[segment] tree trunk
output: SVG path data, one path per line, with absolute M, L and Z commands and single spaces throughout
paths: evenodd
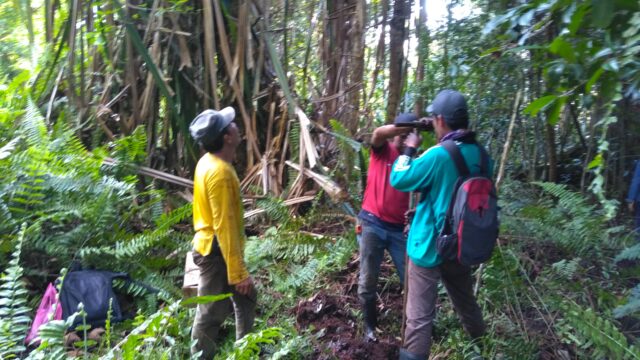
M 389 78 L 387 112 L 387 122 L 391 122 L 398 112 L 401 97 L 402 87 L 404 83 L 403 74 L 403 66 L 405 61 L 404 54 L 404 43 L 408 36 L 407 21 L 410 15 L 411 4 L 408 0 L 395 0 L 393 10 L 393 15 L 390 24 L 390 37 Z
M 364 34 L 364 27 L 366 16 L 366 7 L 365 0 L 355 0 L 355 12 L 352 18 L 352 33 L 349 40 L 353 53 L 349 60 L 349 74 L 350 80 L 347 88 L 351 89 L 347 95 L 347 101 L 350 107 L 349 114 L 345 114 L 344 122 L 345 126 L 351 134 L 355 134 L 358 127 L 360 115 L 360 107 L 362 96 L 364 68 L 364 51 L 365 47 Z
M 548 166 L 548 182 L 557 182 L 558 175 L 557 170 L 557 163 L 555 135 L 555 131 L 554 126 L 547 121 L 545 121 L 545 138 L 547 154 Z
M 323 36 L 322 58 L 326 73 L 324 97 L 320 100 L 323 126 L 327 124 L 329 119 L 334 118 L 341 122 L 353 133 L 357 128 L 360 105 L 360 93 L 362 84 L 364 55 L 364 29 L 365 7 L 364 0 L 327 1 L 327 19 Z
M 420 15 L 416 27 L 416 31 L 418 38 L 418 58 L 415 81 L 419 86 L 424 83 L 425 71 L 425 62 L 428 58 L 429 50 L 429 31 L 425 24 L 427 20 L 426 5 L 426 0 L 420 0 Z M 414 111 L 419 117 L 425 112 L 425 99 L 423 95 L 425 91 L 418 91 L 415 98 Z

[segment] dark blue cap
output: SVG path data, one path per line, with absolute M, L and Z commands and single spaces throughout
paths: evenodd
M 439 92 L 431 104 L 427 107 L 427 112 L 433 115 L 442 115 L 449 126 L 462 127 L 467 127 L 469 119 L 467 103 L 463 95 L 457 91 L 448 89 Z

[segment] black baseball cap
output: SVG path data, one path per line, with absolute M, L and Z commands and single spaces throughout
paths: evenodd
M 416 114 L 412 113 L 400 113 L 394 120 L 394 124 L 411 123 L 412 123 L 418 120 L 418 116 Z
M 217 139 L 222 132 L 235 118 L 235 110 L 231 107 L 226 107 L 219 111 L 210 109 L 204 111 L 197 116 L 191 123 L 189 127 L 190 134 L 195 141 L 201 144 L 208 144 Z
M 469 119 L 467 103 L 463 95 L 457 91 L 448 89 L 439 92 L 431 104 L 427 107 L 427 112 L 433 115 L 442 115 L 449 126 L 457 128 L 463 128 L 468 126 Z

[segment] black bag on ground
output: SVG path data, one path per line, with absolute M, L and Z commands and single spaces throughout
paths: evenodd
M 111 322 L 113 323 L 125 320 L 123 314 L 115 293 L 113 289 L 113 280 L 119 278 L 127 281 L 131 280 L 128 274 L 124 273 L 117 273 L 108 271 L 90 270 L 70 271 L 64 278 L 60 294 L 60 301 L 62 305 L 63 319 L 66 319 L 77 311 L 79 302 L 83 304 L 86 314 L 86 323 L 92 325 L 92 327 L 104 326 L 109 308 L 110 299 L 112 299 L 111 310 Z M 77 317 L 74 322 L 73 327 L 82 323 L 82 317 Z

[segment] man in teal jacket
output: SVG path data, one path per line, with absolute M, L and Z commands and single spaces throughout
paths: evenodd
M 410 134 L 405 142 L 404 154 L 396 160 L 390 178 L 391 185 L 398 190 L 420 192 L 421 199 L 417 206 L 407 239 L 408 269 L 408 286 L 406 311 L 406 325 L 400 359 L 427 359 L 430 352 L 433 321 L 435 319 L 438 281 L 442 280 L 464 328 L 474 340 L 485 333 L 485 326 L 480 309 L 473 294 L 473 281 L 470 268 L 454 262 L 443 261 L 438 254 L 436 248 L 436 238 L 442 228 L 458 173 L 452 158 L 442 146 L 436 145 L 430 148 L 418 158 L 412 159 L 422 139 L 416 134 Z M 459 148 L 471 173 L 475 174 L 480 172 L 480 146 L 475 141 L 475 134 L 467 129 L 469 120 L 466 101 L 459 92 L 451 90 L 443 90 L 436 97 L 427 110 L 434 116 L 433 124 L 435 133 L 440 143 L 450 139 L 455 141 Z

